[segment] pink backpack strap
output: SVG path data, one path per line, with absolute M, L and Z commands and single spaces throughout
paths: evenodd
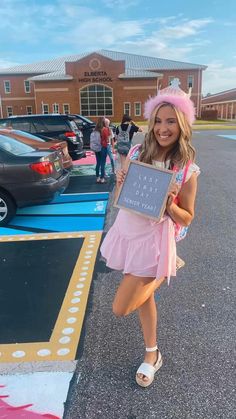
M 186 178 L 188 170 L 192 162 L 193 161 L 189 160 L 186 165 L 184 170 L 182 183 L 181 186 L 185 183 Z
M 183 178 L 181 183 L 181 187 L 185 182 L 187 174 L 189 168 L 192 163 L 191 159 L 190 161 L 189 159 L 187 163 L 185 166 L 183 174 Z M 179 170 L 178 166 L 174 165 L 172 170 L 175 172 L 178 172 Z
M 138 158 L 138 153 L 141 146 L 141 144 L 138 144 L 134 146 L 129 150 L 128 157 L 130 160 Z

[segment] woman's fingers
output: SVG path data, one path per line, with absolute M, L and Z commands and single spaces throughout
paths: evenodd
M 126 176 L 126 171 L 122 169 L 123 170 L 117 170 L 116 175 L 117 182 L 118 184 L 122 184 L 124 182 L 125 174 Z

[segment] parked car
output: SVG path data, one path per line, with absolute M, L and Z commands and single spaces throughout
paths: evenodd
M 71 114 L 71 116 L 75 117 L 75 121 L 78 127 L 82 132 L 83 136 L 84 148 L 88 149 L 89 147 L 90 149 L 90 135 L 91 133 L 94 129 L 96 125 L 97 124 L 88 118 L 78 114 Z M 111 123 L 110 126 L 114 133 L 115 135 L 116 127 L 115 125 Z
M 39 203 L 47 202 L 53 199 L 56 194 L 63 192 L 68 185 L 69 181 L 69 175 L 68 171 L 64 170 L 61 155 L 58 151 L 46 151 L 38 150 L 6 135 L 0 134 L 0 227 L 6 225 L 12 218 L 15 214 L 17 207 L 21 207 Z
M 26 144 L 30 145 L 34 148 L 38 150 L 56 150 L 61 153 L 62 160 L 64 168 L 68 170 L 72 168 L 73 165 L 72 160 L 68 152 L 67 142 L 63 141 L 59 141 L 55 139 L 50 139 L 45 137 L 44 139 L 28 133 L 18 130 L 11 129 L 7 128 L 3 129 L 0 128 L 0 134 L 6 135 L 16 139 Z
M 86 155 L 83 149 L 83 134 L 74 121 L 75 117 L 65 114 L 37 114 L 35 115 L 27 115 L 13 116 L 4 119 L 0 119 L 0 126 L 5 127 L 11 127 L 14 129 L 24 131 L 38 136 L 43 138 L 52 138 L 66 141 L 68 146 L 68 150 L 72 160 L 77 160 L 86 156 Z

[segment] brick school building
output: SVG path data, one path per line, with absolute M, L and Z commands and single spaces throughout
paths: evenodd
M 187 92 L 192 87 L 191 98 L 195 104 L 197 116 L 200 116 L 201 109 L 202 83 L 202 72 L 207 67 L 203 65 L 181 62 L 158 58 L 105 50 L 100 50 L 92 53 L 85 53 L 77 55 L 58 58 L 48 61 L 39 62 L 32 64 L 20 65 L 6 69 L 0 69 L 0 117 L 15 115 L 42 113 L 70 113 L 81 114 L 95 120 L 99 116 L 106 115 L 113 122 L 120 121 L 124 113 L 128 113 L 134 120 L 139 121 L 143 119 L 143 105 L 149 96 L 156 95 L 158 86 L 164 89 L 174 77 L 180 80 L 180 88 Z
M 210 95 L 208 95 L 202 99 L 202 113 L 212 111 L 216 111 L 215 113 L 218 119 L 235 120 L 236 118 L 236 88 Z

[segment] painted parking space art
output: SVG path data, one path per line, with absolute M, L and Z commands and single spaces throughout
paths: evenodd
M 0 350 L 0 362 L 11 362 L 49 360 L 74 360 L 79 339 L 96 257 L 101 238 L 101 232 L 83 232 L 67 234 L 63 233 L 55 234 L 16 237 L 11 240 L 6 236 L 1 238 L 0 251 L 3 259 L 2 278 L 1 288 L 3 296 L 1 323 Z M 12 274 L 12 266 L 13 258 L 18 275 L 17 282 Z M 27 271 L 25 267 L 26 259 L 24 253 L 28 251 L 30 263 Z M 40 258 L 37 258 L 37 251 L 40 251 Z M 23 243 L 29 246 L 19 246 Z M 57 262 L 56 271 L 54 268 Z
M 109 193 L 98 192 L 85 194 L 76 193 L 72 194 L 64 194 L 60 196 L 51 203 L 46 205 L 37 205 L 20 209 L 19 208 L 16 215 L 11 221 L 8 226 L 0 228 L 0 236 L 7 235 L 31 234 L 35 233 L 52 232 L 90 231 L 99 231 L 103 230 L 106 210 Z
M 223 137 L 223 138 L 232 140 L 236 140 L 236 135 L 231 135 L 225 134 L 223 135 L 218 135 L 219 137 Z

